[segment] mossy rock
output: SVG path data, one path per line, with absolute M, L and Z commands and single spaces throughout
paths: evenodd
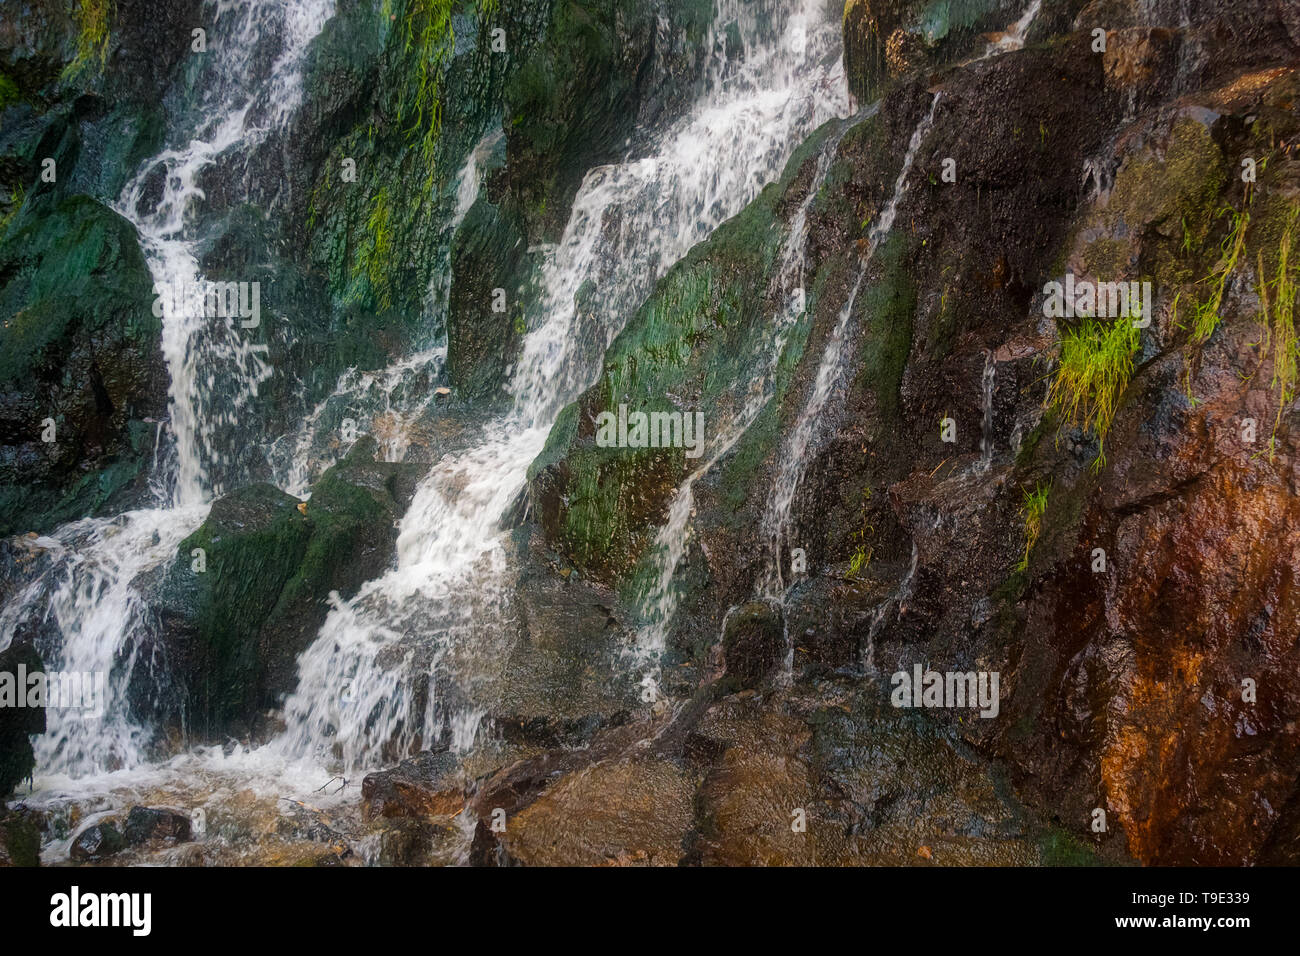
M 607 351 L 602 377 L 560 416 L 541 455 L 530 468 L 530 493 L 547 539 L 584 573 L 608 584 L 637 588 L 644 575 L 644 556 L 682 480 L 705 459 L 687 457 L 684 448 L 599 448 L 595 439 L 601 413 L 659 413 L 704 414 L 706 449 L 741 412 L 741 397 L 771 359 L 773 305 L 766 293 L 786 231 L 781 217 L 791 208 L 791 198 L 830 130 L 830 123 L 794 153 L 779 181 L 768 186 L 747 208 L 724 224 L 668 272 Z M 779 434 L 774 412 L 765 412 L 763 427 L 746 434 L 722 468 L 728 500 L 739 503 Z M 805 312 L 787 328 L 784 353 L 777 357 L 772 384 L 777 408 L 794 371 L 807 332 Z
M 144 419 L 164 416 L 167 376 L 158 345 L 162 322 L 153 315 L 152 281 L 131 223 L 89 196 L 30 199 L 0 242 L 0 436 L 5 441 L 0 464 L 0 533 L 44 529 L 57 522 L 93 514 L 112 503 L 123 503 L 128 489 L 140 487 L 152 453 L 154 430 Z M 42 441 L 47 419 L 54 419 L 53 442 Z
M 449 309 L 447 370 L 450 381 L 460 397 L 471 399 L 486 397 L 499 389 L 504 382 L 506 371 L 519 345 L 522 318 L 518 277 L 527 246 L 522 235 L 495 207 L 483 200 L 473 206 L 453 242 L 451 258 L 453 276 Z
M 348 598 L 389 563 L 396 538 L 396 520 L 414 488 L 418 466 L 374 462 L 375 442 L 367 437 L 316 482 L 307 503 L 266 484 L 249 485 L 217 500 L 204 524 L 179 546 L 177 558 L 160 583 L 156 609 L 185 689 L 183 705 L 188 727 L 202 737 L 255 728 L 259 712 L 278 703 L 294 688 L 297 656 L 312 642 L 326 615 L 331 591 Z M 204 571 L 195 571 L 196 549 L 201 549 Z

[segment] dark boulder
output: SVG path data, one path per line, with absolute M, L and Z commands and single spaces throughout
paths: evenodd
M 112 856 L 126 847 L 127 843 L 122 834 L 112 822 L 104 822 L 90 826 L 83 830 L 74 838 L 70 850 L 70 855 L 73 860 L 80 862 L 95 862 Z
M 35 765 L 35 756 L 30 737 L 46 731 L 45 709 L 14 705 L 18 702 L 0 699 L 0 798 L 6 797 L 24 780 L 30 778 Z M 26 688 L 18 685 L 19 667 L 27 674 L 43 671 L 43 663 L 35 649 L 28 644 L 14 644 L 0 653 L 0 681 L 13 682 L 11 688 L 14 694 L 25 694 Z
M 424 752 L 402 762 L 396 768 L 367 775 L 362 782 L 363 813 L 367 819 L 381 817 L 408 817 L 419 818 L 437 815 L 452 816 L 464 807 L 466 798 L 463 782 L 459 775 L 460 761 L 455 755 L 447 751 Z
M 191 837 L 191 822 L 188 816 L 172 810 L 134 806 L 129 812 L 122 834 L 126 843 L 134 846 L 153 840 L 162 840 L 171 843 L 188 841 Z
M 0 445 L 0 534 L 46 528 L 57 522 L 128 504 L 142 488 L 153 452 L 157 429 L 145 420 L 165 415 L 167 378 L 158 343 L 160 320 L 153 315 L 152 282 L 132 225 L 116 213 L 87 196 L 78 196 L 59 201 L 49 197 L 29 202 L 0 243 Z
M 35 867 L 40 865 L 41 830 L 33 814 L 21 805 L 11 809 L 0 803 L 0 867 Z
M 313 485 L 310 501 L 303 502 L 267 484 L 249 485 L 217 500 L 204 524 L 179 546 L 176 563 L 155 573 L 156 581 L 141 585 L 156 594 L 155 608 L 167 650 L 185 692 L 183 704 L 191 730 L 203 736 L 255 731 L 262 712 L 278 704 L 294 687 L 297 656 L 311 643 L 326 615 L 331 591 L 350 598 L 364 582 L 378 575 L 392 559 L 397 519 L 405 508 L 421 466 L 375 462 L 375 441 L 367 436 Z
M 764 602 L 751 602 L 735 610 L 727 619 L 723 639 L 723 652 L 729 688 L 734 684 L 734 689 L 746 689 L 755 687 L 780 666 L 785 656 L 787 647 L 782 616 L 778 608 Z

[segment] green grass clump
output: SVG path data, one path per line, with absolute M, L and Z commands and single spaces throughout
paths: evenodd
M 68 79 L 79 75 L 94 63 L 101 71 L 106 63 L 110 35 L 109 24 L 113 14 L 113 0 L 75 0 L 74 17 L 78 26 L 77 51 L 75 57 L 64 69 L 63 78 Z
M 1230 229 L 1221 246 L 1222 256 L 1212 269 L 1210 275 L 1200 281 L 1209 285 L 1209 296 L 1197 303 L 1193 312 L 1191 342 L 1198 345 L 1207 341 L 1222 320 L 1219 313 L 1225 293 L 1227 280 L 1235 269 L 1244 247 L 1249 215 L 1226 207 L 1219 212 L 1220 219 L 1226 215 L 1230 217 Z M 1183 245 L 1187 246 L 1188 241 L 1186 237 Z
M 1087 320 L 1064 331 L 1058 367 L 1047 396 L 1047 405 L 1065 422 L 1093 429 L 1099 444 L 1097 467 L 1104 463 L 1104 440 L 1118 408 L 1119 402 L 1132 374 L 1134 355 L 1140 344 L 1140 332 L 1127 317 L 1117 322 Z
M 862 514 L 862 521 L 861 525 L 854 534 L 855 550 L 851 557 L 847 578 L 856 579 L 858 574 L 870 567 L 874 549 L 872 542 L 875 530 L 869 521 L 868 508 L 872 492 L 871 486 L 867 485 L 863 491 Z
M 1015 571 L 1022 572 L 1027 571 L 1030 554 L 1041 533 L 1051 486 L 1050 482 L 1046 485 L 1037 485 L 1033 491 L 1024 491 L 1021 513 L 1025 523 L 1025 548 L 1023 556 Z

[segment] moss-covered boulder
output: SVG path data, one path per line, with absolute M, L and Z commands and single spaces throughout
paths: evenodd
M 140 484 L 153 451 L 156 428 L 145 420 L 159 419 L 165 414 L 167 377 L 158 344 L 160 320 L 153 315 L 152 282 L 133 225 L 91 197 L 75 196 L 60 200 L 50 196 L 29 202 L 0 243 L 0 464 L 0 534 L 44 528 L 56 522 L 96 512 L 111 503 L 121 505 Z
M 607 351 L 602 377 L 559 416 L 543 451 L 530 468 L 530 492 L 540 524 L 551 543 L 586 574 L 608 583 L 622 583 L 642 558 L 683 479 L 724 447 L 753 415 L 754 388 L 780 394 L 806 334 L 805 313 L 789 317 L 790 304 L 768 288 L 786 232 L 785 219 L 807 191 L 817 151 L 829 133 L 829 125 L 796 152 L 780 181 L 769 185 L 756 200 L 671 269 Z M 603 442 L 598 433 L 604 414 L 617 418 L 636 414 L 682 416 L 681 438 L 658 447 L 620 447 Z M 777 435 L 775 429 L 758 424 L 738 444 L 722 481 L 744 486 Z M 703 423 L 703 433 L 690 436 L 694 447 L 687 448 L 686 417 Z M 815 303 L 816 289 L 808 290 L 807 302 Z
M 217 500 L 203 525 L 179 545 L 177 559 L 158 583 L 156 611 L 165 634 L 166 647 L 185 691 L 182 706 L 188 729 L 201 737 L 256 728 L 258 713 L 275 704 L 294 688 L 296 656 L 310 644 L 327 612 L 331 592 L 348 598 L 367 580 L 379 574 L 391 559 L 398 516 L 415 487 L 412 466 L 374 462 L 374 440 L 366 438 L 313 485 L 310 500 L 305 503 L 266 484 L 249 485 Z
M 693 0 L 559 0 L 552 5 L 545 35 L 509 79 L 504 99 L 511 193 L 525 216 L 529 238 L 557 238 L 567 220 L 569 204 L 587 170 L 620 155 L 638 119 L 672 108 L 698 65 L 698 54 L 712 18 L 712 3 Z

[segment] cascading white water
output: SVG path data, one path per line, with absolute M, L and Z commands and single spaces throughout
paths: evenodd
M 577 193 L 565 232 L 543 268 L 541 320 L 526 336 L 509 384 L 514 408 L 502 418 L 485 424 L 474 447 L 443 459 L 421 484 L 400 529 L 397 567 L 333 609 L 315 643 L 300 657 L 298 689 L 285 706 L 286 731 L 276 744 L 292 757 L 321 752 L 354 770 L 443 735 L 458 713 L 474 713 L 473 688 L 484 673 L 498 666 L 512 643 L 509 570 L 500 520 L 523 486 L 528 466 L 539 453 L 557 413 L 595 379 L 603 352 L 660 276 L 724 220 L 736 214 L 781 170 L 792 149 L 822 123 L 846 111 L 846 98 L 839 55 L 839 24 L 818 0 L 798 0 L 787 9 L 760 12 L 737 0 L 721 0 L 709 45 L 715 52 L 703 95 L 686 116 L 656 137 L 652 155 L 590 170 Z M 452 677 L 470 701 L 459 708 L 437 697 L 438 668 Z M 742 39 L 744 55 L 725 49 L 729 28 Z M 466 747 L 473 735 L 459 719 L 458 742 Z M 709 453 L 716 456 L 727 442 L 715 438 Z
M 984 58 L 1004 52 L 1016 51 L 1023 48 L 1030 28 L 1041 10 L 1042 0 L 1032 0 L 1020 18 L 992 43 L 986 52 Z
M 238 318 L 205 315 L 205 297 L 213 286 L 200 274 L 194 207 L 204 196 L 200 183 L 203 172 L 218 163 L 235 164 L 283 126 L 301 101 L 303 61 L 309 44 L 334 12 L 334 0 L 232 0 L 213 6 L 209 48 L 200 56 L 197 88 L 205 94 L 191 115 L 180 118 L 182 138 L 141 167 L 124 192 L 117 209 L 136 225 L 161 304 L 163 324 L 162 349 L 169 371 L 169 433 L 175 448 L 176 465 L 169 494 L 173 505 L 201 504 L 212 492 L 209 467 L 227 460 L 226 451 L 212 440 L 219 427 L 237 425 L 239 413 L 271 374 L 258 328 L 245 328 Z M 260 77 L 252 62 L 265 38 L 279 35 L 284 43 L 268 75 Z M 160 170 L 165 176 L 162 197 L 151 209 L 147 195 Z
M 916 154 L 933 121 L 942 93 L 935 93 L 928 112 L 912 133 L 890 200 L 868 233 L 869 245 L 855 284 L 826 345 L 811 393 L 783 449 L 781 462 L 764 517 L 763 534 L 770 544 L 767 566 L 755 585 L 756 596 L 783 605 L 789 588 L 783 577 L 783 549 L 791 529 L 794 500 L 807 467 L 807 451 L 821 423 L 828 398 L 840 376 L 846 335 L 853 308 L 872 256 L 892 228 Z M 1023 48 L 1028 32 L 1041 9 L 1041 0 L 1032 0 L 1020 18 L 983 51 L 980 60 Z M 868 636 L 864 659 L 869 670 L 873 665 L 875 637 L 891 608 L 896 608 L 907 598 L 917 566 L 918 553 L 914 543 L 910 566 L 894 593 L 876 609 Z M 991 356 L 985 371 L 985 440 L 990 442 L 993 364 Z M 991 444 L 986 452 L 991 456 Z
M 332 393 L 319 403 L 292 432 L 272 442 L 269 455 L 276 484 L 297 497 L 307 497 L 311 483 L 345 451 L 338 440 L 344 422 L 351 420 L 356 431 L 376 438 L 383 461 L 404 461 L 414 436 L 436 400 L 434 383 L 441 378 L 447 355 L 445 320 L 451 283 L 451 242 L 478 197 L 485 166 L 505 137 L 499 128 L 486 133 L 470 151 L 449 191 L 454 203 L 451 219 L 442 232 L 438 266 L 433 270 L 425 302 L 428 347 L 395 362 L 379 372 L 351 368 L 342 373 Z
M 764 516 L 762 534 L 769 543 L 768 561 L 756 584 L 755 595 L 760 599 L 783 602 L 787 588 L 783 579 L 781 554 L 790 526 L 794 499 L 806 468 L 806 453 L 820 423 L 823 411 L 840 374 L 849 321 L 872 254 L 891 231 L 918 148 L 933 122 L 940 95 L 934 95 L 929 111 L 912 134 L 891 198 L 868 233 L 868 251 L 848 299 L 839 316 L 818 369 L 813 389 L 783 450 L 780 468 Z M 641 598 L 641 609 L 646 622 L 638 634 L 637 661 L 653 665 L 664 647 L 678 600 L 672 581 L 689 542 L 694 483 L 720 456 L 717 452 L 684 482 L 670 507 L 668 521 L 657 533 L 653 556 L 655 571 L 649 593 Z M 1022 48 L 1027 31 L 1041 8 L 1041 0 L 1034 0 L 1019 20 L 995 43 L 989 45 L 982 58 Z M 797 261 L 800 275 L 802 267 L 804 216 L 817 188 L 813 189 L 796 219 L 797 227 L 789 234 L 780 278 L 784 281 Z M 731 446 L 752 420 L 742 417 L 724 430 L 724 451 Z M 827 165 L 834 154 L 834 147 L 822 156 Z M 818 177 L 824 177 L 826 169 L 819 163 Z
M 194 108 L 171 118 L 170 144 L 142 166 L 123 192 L 117 209 L 136 225 L 151 274 L 162 295 L 162 350 L 169 372 L 170 455 L 158 455 L 152 480 L 159 506 L 104 519 L 87 519 L 68 524 L 26 545 L 44 561 L 43 570 L 0 612 L 0 646 L 7 646 L 19 627 L 36 627 L 46 669 L 106 675 L 107 711 L 96 720 L 51 708 L 47 714 L 47 733 L 36 738 L 38 774 L 76 777 L 142 764 L 148 735 L 128 714 L 127 687 L 141 661 L 141 642 L 149 631 L 146 602 L 133 585 L 140 574 L 174 559 L 178 544 L 204 520 L 211 498 L 208 466 L 223 456 L 208 443 L 218 424 L 231 422 L 268 373 L 260 347 L 237 320 L 205 318 L 202 300 L 207 287 L 198 270 L 200 174 L 215 163 L 237 163 L 286 123 L 302 98 L 301 73 L 307 47 L 333 13 L 334 0 L 226 0 L 206 7 L 207 52 L 199 55 L 197 88 L 203 95 Z M 279 37 L 282 45 L 268 72 L 255 69 L 255 50 L 269 37 Z M 145 198 L 162 169 L 161 197 L 152 207 Z

